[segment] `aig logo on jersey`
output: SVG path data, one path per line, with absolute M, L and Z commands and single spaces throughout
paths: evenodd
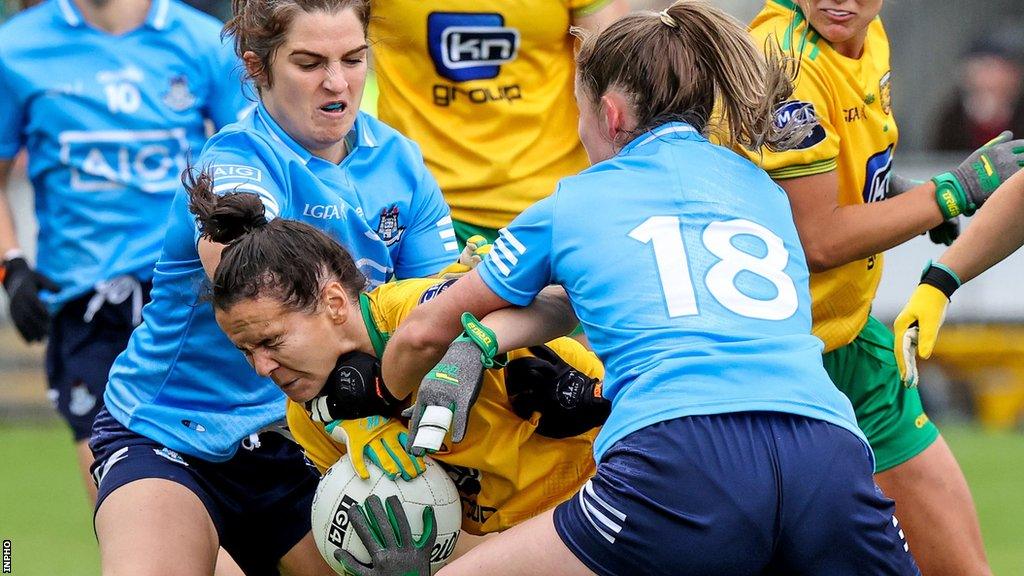
M 514 60 L 518 53 L 520 38 L 518 30 L 504 26 L 504 17 L 496 13 L 461 13 L 435 12 L 428 15 L 428 43 L 430 54 L 438 74 L 447 79 L 457 82 L 496 78 L 500 72 L 500 66 Z

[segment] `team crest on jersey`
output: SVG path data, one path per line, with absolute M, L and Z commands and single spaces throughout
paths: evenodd
M 516 59 L 520 42 L 519 30 L 504 26 L 504 16 L 496 13 L 469 13 L 435 12 L 428 15 L 428 47 L 438 75 L 455 82 L 496 78 L 500 72 L 500 66 Z
M 171 77 L 168 90 L 163 94 L 163 101 L 167 107 L 176 112 L 180 112 L 189 109 L 194 105 L 196 98 L 191 92 L 189 86 L 187 77 L 183 75 Z
M 774 124 L 780 129 L 795 125 L 814 125 L 812 131 L 802 141 L 791 149 L 797 150 L 808 149 L 827 139 L 825 131 L 818 121 L 816 112 L 813 103 L 796 100 L 791 100 L 781 104 L 776 108 Z
M 866 166 L 866 173 L 865 186 L 863 192 L 863 198 L 865 203 L 877 201 L 884 199 L 889 185 L 889 177 L 892 164 L 894 145 L 890 144 L 886 149 L 871 156 L 868 160 Z
M 881 78 L 879 82 L 879 86 L 880 102 L 884 113 L 888 115 L 891 113 L 891 84 L 890 79 L 891 75 L 891 71 L 887 71 Z
M 399 225 L 399 211 L 398 206 L 394 205 L 389 208 L 385 208 L 381 210 L 378 226 L 376 232 L 378 237 L 384 242 L 386 246 L 391 246 L 400 240 L 406 228 Z

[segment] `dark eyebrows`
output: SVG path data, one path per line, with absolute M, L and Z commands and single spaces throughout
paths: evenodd
M 323 59 L 326 57 L 319 53 L 307 50 L 297 49 L 292 51 L 289 56 L 307 56 L 319 59 Z M 352 56 L 369 48 L 368 44 L 364 44 L 349 51 L 342 55 L 342 59 Z

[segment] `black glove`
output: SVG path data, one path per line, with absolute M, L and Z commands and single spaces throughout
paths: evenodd
M 958 216 L 954 218 L 946 221 L 928 231 L 929 237 L 932 242 L 936 244 L 949 246 L 958 238 L 961 229 L 960 222 L 962 217 Z
M 399 403 L 386 388 L 381 377 L 380 363 L 376 357 L 359 351 L 354 351 L 339 356 L 335 367 L 329 375 L 320 395 L 305 403 L 305 407 L 313 420 L 326 423 L 338 420 L 353 420 L 375 415 L 391 416 L 396 414 Z
M 960 217 L 956 216 L 934 227 L 928 231 L 929 238 L 933 243 L 947 246 L 951 245 L 959 235 L 960 231 Z M 888 188 L 886 195 L 887 199 L 897 196 L 923 183 L 924 182 L 912 179 L 903 177 L 896 174 L 890 174 Z
M 540 435 L 558 439 L 576 436 L 603 424 L 611 411 L 611 403 L 601 395 L 601 382 L 574 369 L 546 345 L 528 348 L 535 357 L 521 357 L 509 362 L 505 370 L 505 382 L 510 401 L 517 415 L 525 419 L 531 418 L 534 412 L 541 412 L 537 430 Z
M 334 551 L 335 559 L 346 567 L 347 571 L 357 576 L 430 576 L 431 551 L 436 541 L 437 529 L 433 510 L 429 505 L 423 509 L 423 533 L 418 541 L 413 539 L 411 528 L 400 499 L 394 495 L 388 497 L 383 506 L 378 495 L 370 495 L 365 502 L 368 513 L 357 503 L 350 511 L 349 516 L 351 525 L 370 554 L 372 563 L 366 565 L 348 551 L 339 548 Z
M 3 284 L 9 298 L 9 309 L 11 318 L 22 337 L 28 342 L 41 341 L 48 335 L 50 316 L 39 296 L 40 289 L 58 293 L 60 287 L 48 278 L 32 269 L 24 258 L 16 257 L 4 262 L 5 272 Z

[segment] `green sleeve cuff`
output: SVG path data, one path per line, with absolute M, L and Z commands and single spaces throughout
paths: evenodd
M 949 171 L 936 176 L 931 179 L 936 186 L 936 202 L 945 219 L 948 220 L 960 215 L 971 216 L 977 208 L 967 201 L 967 197 L 956 177 Z
M 571 15 L 573 18 L 586 17 L 598 12 L 609 4 L 614 0 L 596 0 L 583 6 L 578 7 L 571 10 Z

